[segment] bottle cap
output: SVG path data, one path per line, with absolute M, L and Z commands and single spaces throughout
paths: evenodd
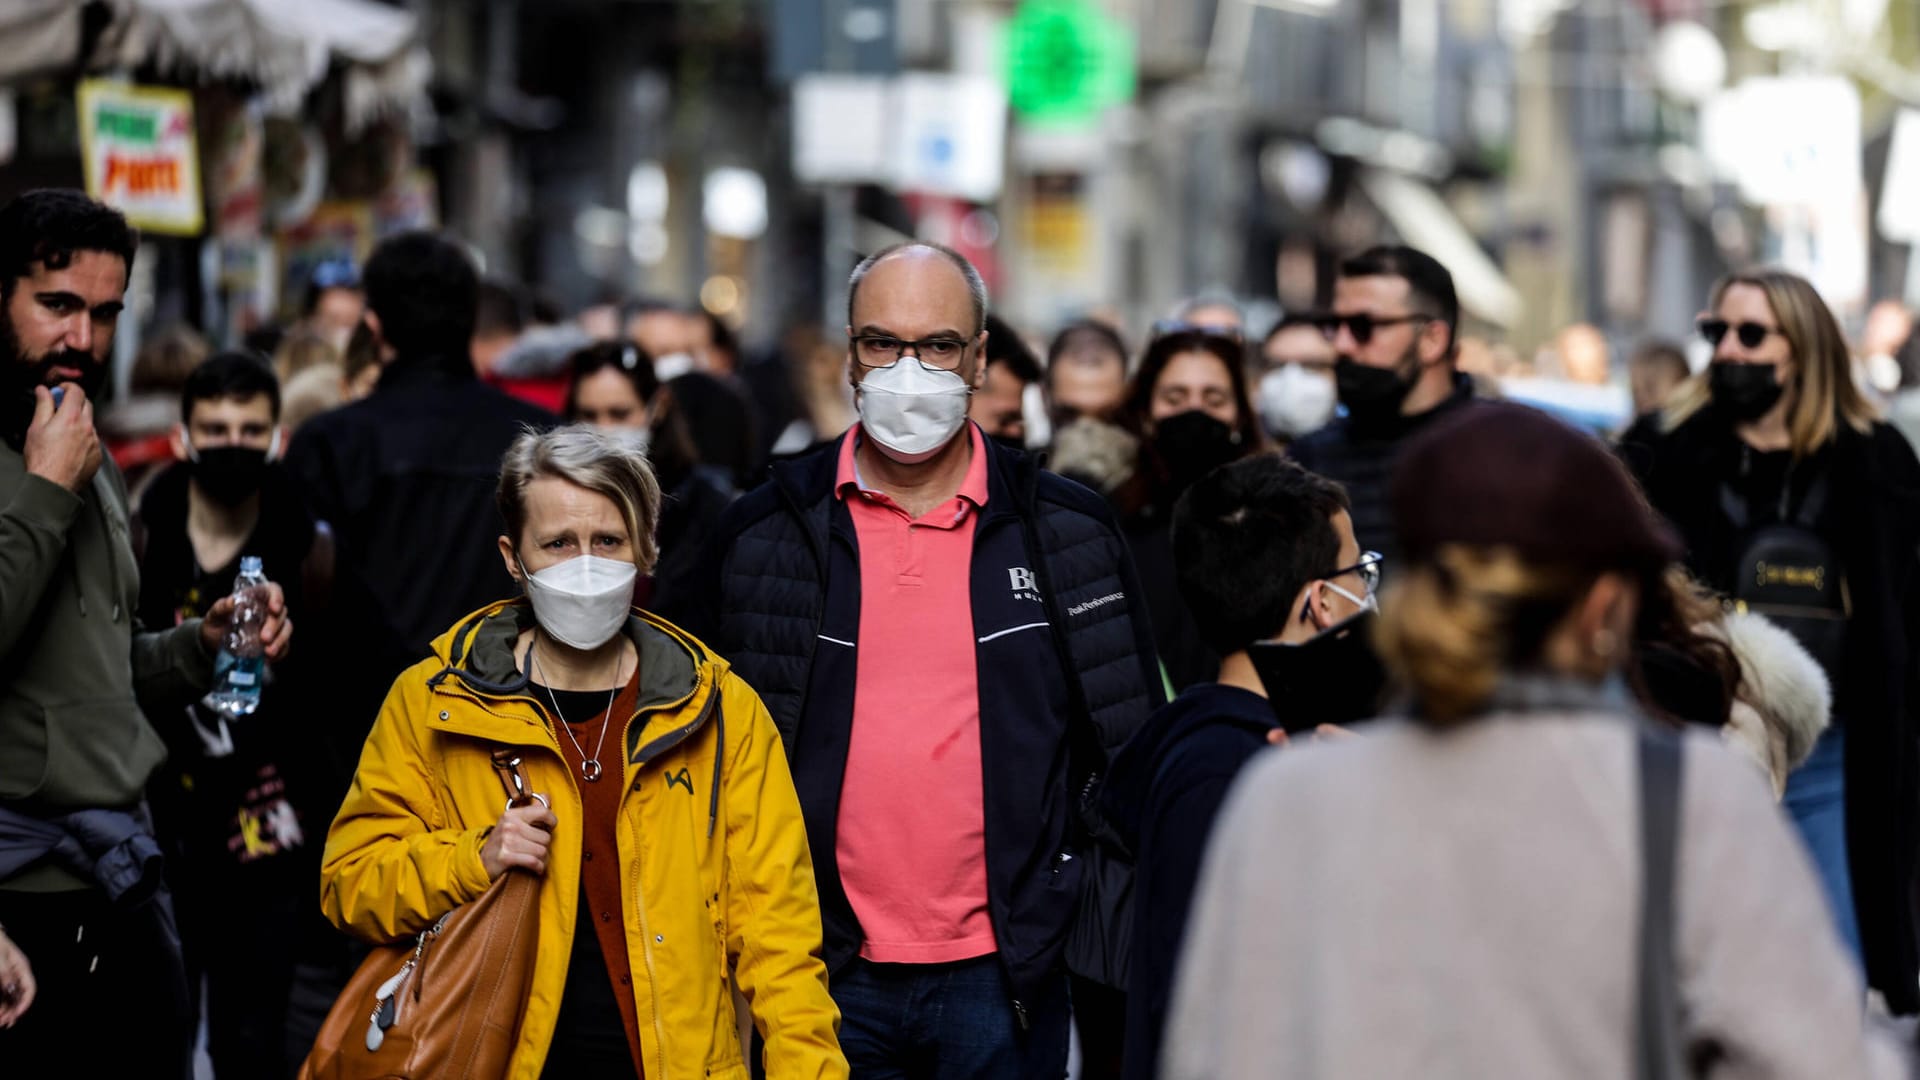
M 240 573 L 244 575 L 249 574 L 259 574 L 263 572 L 262 558 L 258 556 L 243 556 L 240 561 Z

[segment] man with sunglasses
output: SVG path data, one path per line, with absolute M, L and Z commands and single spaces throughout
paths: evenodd
M 1345 261 L 1335 283 L 1332 310 L 1319 318 L 1323 332 L 1336 351 L 1335 380 L 1345 416 L 1293 444 L 1289 453 L 1301 464 L 1344 485 L 1351 499 L 1354 524 L 1359 533 L 1391 545 L 1393 534 L 1386 496 L 1388 478 L 1404 441 L 1435 419 L 1471 401 L 1471 380 L 1456 369 L 1459 306 L 1451 275 L 1436 259 L 1411 247 L 1375 247 Z M 1398 553 L 1387 548 L 1389 562 Z
M 1361 550 L 1341 487 L 1282 458 L 1263 454 L 1220 468 L 1188 489 L 1174 510 L 1173 543 L 1182 594 L 1209 646 L 1223 657 L 1217 682 L 1194 684 L 1152 717 L 1116 760 L 1102 797 L 1103 809 L 1135 855 L 1133 935 L 1123 1075 L 1133 1079 L 1154 1076 L 1185 925 L 1211 827 L 1237 774 L 1254 754 L 1292 732 L 1371 715 L 1384 679 L 1367 643 L 1366 625 L 1380 568 L 1380 555 Z M 1279 653 L 1290 677 L 1279 686 L 1269 682 L 1260 649 Z
M 849 369 L 861 422 L 828 448 L 774 466 L 771 481 L 729 507 L 710 571 L 720 625 L 712 643 L 761 694 L 785 743 L 808 830 L 842 1046 L 855 1076 L 1063 1076 L 1070 1018 L 1062 948 L 1078 904 L 1084 850 L 1074 828 L 1076 793 L 1163 700 L 1151 635 L 1125 543 L 1100 497 L 988 438 L 966 418 L 969 399 L 984 381 L 986 290 L 975 268 L 953 250 L 913 242 L 876 253 L 857 266 L 849 283 Z

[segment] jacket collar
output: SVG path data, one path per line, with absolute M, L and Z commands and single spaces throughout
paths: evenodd
M 536 625 L 530 605 L 523 599 L 498 603 L 469 616 L 435 644 L 444 666 L 427 683 L 437 693 L 462 693 L 472 698 L 480 710 L 435 710 L 428 715 L 430 728 L 504 742 L 527 742 L 529 724 L 544 726 L 544 711 L 532 694 L 530 666 L 516 666 L 513 656 L 518 634 Z M 638 762 L 650 759 L 700 728 L 710 713 L 718 678 L 716 660 L 696 641 L 650 613 L 637 612 L 630 616 L 624 632 L 635 645 L 641 662 L 636 715 L 656 710 L 680 724 L 665 734 L 647 740 L 645 724 L 630 731 L 629 756 Z M 534 705 L 530 714 L 522 703 Z
M 1037 461 L 1031 456 L 1000 444 L 992 439 L 981 438 L 977 447 L 986 453 L 988 496 L 983 521 L 991 521 L 1016 514 L 1031 506 L 1038 477 Z M 774 464 L 770 470 L 771 483 L 784 494 L 794 508 L 802 511 L 832 497 L 844 443 L 854 435 L 851 429 L 837 439 L 803 456 Z

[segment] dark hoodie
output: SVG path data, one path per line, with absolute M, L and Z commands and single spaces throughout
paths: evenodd
M 1105 813 L 1135 856 L 1134 925 L 1129 975 L 1124 1076 L 1143 1079 L 1157 1075 L 1158 1057 L 1185 926 L 1209 836 L 1222 802 L 1242 767 L 1267 744 L 1268 734 L 1279 726 L 1268 699 L 1247 690 L 1205 682 L 1191 687 L 1156 712 L 1118 755 L 1101 797 Z

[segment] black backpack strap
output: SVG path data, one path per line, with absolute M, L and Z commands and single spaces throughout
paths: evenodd
M 1636 1080 L 1678 1080 L 1686 1074 L 1680 1045 L 1678 988 L 1674 946 L 1677 854 L 1683 767 L 1681 734 L 1640 721 L 1637 754 L 1643 880 L 1639 929 Z

